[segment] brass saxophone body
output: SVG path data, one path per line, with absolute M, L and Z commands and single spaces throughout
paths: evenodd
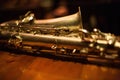
M 113 59 L 119 59 L 120 57 L 119 53 L 120 47 L 120 43 L 116 36 L 114 34 L 108 33 L 104 33 L 97 29 L 94 29 L 93 32 L 89 32 L 88 30 L 84 29 L 83 28 L 82 23 L 81 16 L 80 12 L 75 13 L 75 14 L 59 18 L 54 19 L 42 20 L 35 20 L 31 25 L 31 21 L 29 24 L 29 20 L 25 21 L 25 19 L 13 21 L 11 21 L 0 24 L 0 42 L 2 46 L 1 47 L 5 46 L 6 47 L 14 49 L 17 49 L 29 52 L 36 53 L 40 53 L 44 52 L 49 53 L 53 55 L 66 56 L 70 57 L 83 58 L 92 57 L 96 58 Z

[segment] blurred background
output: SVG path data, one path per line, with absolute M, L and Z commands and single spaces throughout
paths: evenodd
M 11 20 L 18 19 L 20 15 L 24 15 L 27 11 L 33 11 L 31 12 L 35 13 L 35 17 L 38 19 L 47 19 L 59 17 L 69 15 L 77 12 L 78 10 L 78 6 L 82 7 L 81 8 L 82 18 L 84 28 L 89 29 L 96 27 L 100 29 L 101 31 L 106 32 L 114 33 L 116 35 L 120 35 L 120 16 L 120 1 L 118 0 L 0 0 L 0 23 Z

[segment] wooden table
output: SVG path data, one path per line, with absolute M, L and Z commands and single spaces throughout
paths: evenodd
M 101 66 L 94 64 L 84 64 L 80 62 L 70 61 L 64 61 L 59 59 L 57 60 L 50 58 L 38 56 L 35 56 L 23 54 L 17 54 L 10 52 L 0 51 L 0 80 L 120 80 L 119 75 L 120 77 L 120 68 L 105 66 Z

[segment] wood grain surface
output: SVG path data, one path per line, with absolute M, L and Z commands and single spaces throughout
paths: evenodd
M 106 66 L 101 66 L 94 64 L 84 64 L 80 62 L 70 61 L 64 60 L 66 61 L 64 61 L 60 59 L 57 60 L 50 58 L 38 56 L 35 56 L 23 54 L 17 54 L 10 52 L 0 51 L 0 80 L 119 80 L 120 70 L 119 68 L 112 67 Z

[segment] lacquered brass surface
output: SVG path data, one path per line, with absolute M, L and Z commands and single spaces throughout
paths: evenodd
M 119 51 L 120 49 L 120 43 L 116 36 L 114 34 L 101 32 L 100 30 L 95 28 L 92 32 L 87 31 L 89 30 L 84 29 L 82 25 L 81 14 L 80 9 L 79 12 L 76 13 L 71 15 L 53 19 L 43 20 L 34 20 L 31 24 L 31 20 L 34 19 L 33 13 L 31 13 L 23 18 L 19 20 L 2 23 L 0 27 L 0 43 L 6 46 L 3 47 L 5 47 L 15 49 L 17 49 L 24 50 L 29 52 L 30 51 L 34 53 L 35 52 L 40 52 L 44 50 L 46 50 L 53 51 L 52 55 L 59 55 L 71 57 L 93 57 L 97 58 L 114 59 L 119 59 L 120 57 Z M 28 21 L 26 23 L 26 17 Z M 32 14 L 32 19 L 31 17 Z

